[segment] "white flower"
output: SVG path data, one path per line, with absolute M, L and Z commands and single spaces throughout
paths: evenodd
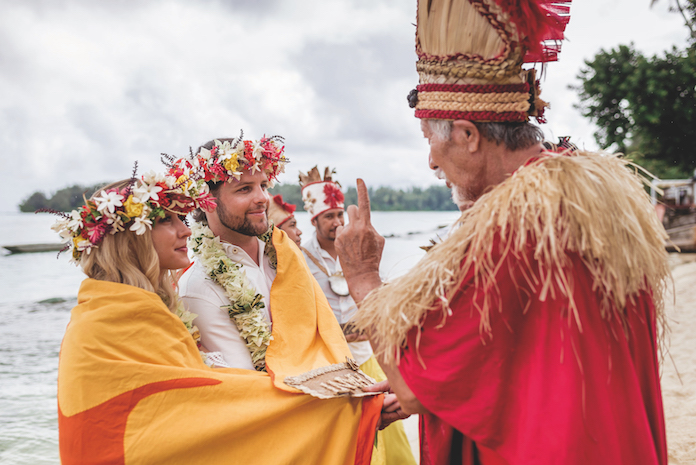
M 75 232 L 83 227 L 83 221 L 79 211 L 73 210 L 70 215 L 70 219 L 67 226 L 71 230 Z
M 255 174 L 256 171 L 261 171 L 261 167 L 258 158 L 255 162 L 249 169 L 252 175 Z
M 146 203 L 150 199 L 157 201 L 159 200 L 158 193 L 162 191 L 163 189 L 155 184 L 145 184 L 133 189 L 133 193 L 134 197 L 138 199 L 140 203 Z
M 63 230 L 68 228 L 69 220 L 67 219 L 58 219 L 51 227 L 52 230 L 59 233 Z
M 55 222 L 51 227 L 52 230 L 58 233 L 61 239 L 67 240 L 72 238 L 73 234 L 69 227 L 69 220 L 65 218 L 64 219 L 60 219 Z
M 264 155 L 264 151 L 263 147 L 259 144 L 258 145 L 258 141 L 254 141 L 252 147 L 252 153 L 255 159 L 258 161 L 262 159 Z
M 122 202 L 124 199 L 123 195 L 119 194 L 117 191 L 113 190 L 108 192 L 102 191 L 102 197 L 94 197 L 94 201 L 97 205 L 97 211 L 104 213 L 104 210 L 108 210 L 110 213 L 114 213 L 116 207 L 123 206 Z
M 203 159 L 205 160 L 209 160 L 211 157 L 211 151 L 205 148 L 201 148 L 201 149 L 198 155 L 199 156 Z
M 215 143 L 218 148 L 218 160 L 223 161 L 231 158 L 235 155 L 238 155 L 240 152 L 239 144 L 234 148 L 228 140 L 223 143 L 217 140 L 216 139 Z
M 76 246 L 79 251 L 83 251 L 87 250 L 88 254 L 90 249 L 93 245 L 90 241 L 85 239 L 86 240 L 81 240 L 77 242 L 75 246 Z
M 138 235 L 144 234 L 147 230 L 152 228 L 152 221 L 146 218 L 136 217 L 134 220 L 134 222 L 128 230 L 134 231 Z
M 143 182 L 146 184 L 155 184 L 159 182 L 164 182 L 165 178 L 165 174 L 163 173 L 157 173 L 152 170 L 142 176 Z
M 113 235 L 124 230 L 124 225 L 120 215 L 115 215 L 115 216 L 107 218 L 107 223 L 113 226 L 110 232 Z
M 176 184 L 177 183 L 177 179 L 173 176 L 166 176 L 164 180 L 164 182 L 168 189 L 172 189 Z

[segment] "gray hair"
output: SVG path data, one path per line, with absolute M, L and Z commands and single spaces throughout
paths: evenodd
M 542 129 L 528 122 L 518 123 L 503 123 L 491 122 L 485 123 L 473 122 L 483 137 L 488 140 L 493 142 L 497 145 L 503 145 L 509 150 L 514 151 L 528 148 L 544 140 Z M 444 120 L 429 119 L 425 120 L 432 134 L 441 140 L 450 140 L 454 121 Z

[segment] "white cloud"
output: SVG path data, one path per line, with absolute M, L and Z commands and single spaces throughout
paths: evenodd
M 339 178 L 346 187 L 359 175 L 373 185 L 424 186 L 436 181 L 427 168 L 427 147 L 404 97 L 416 83 L 414 42 L 415 3 L 370 0 L 158 1 L 95 2 L 86 0 L 38 1 L 4 2 L 0 25 L 0 161 L 6 176 L 0 191 L 0 211 L 11 211 L 34 190 L 51 191 L 76 183 L 88 184 L 128 177 L 134 160 L 140 160 L 141 172 L 159 168 L 160 151 L 180 155 L 214 137 L 235 137 L 242 128 L 248 138 L 274 134 L 286 136 L 287 153 L 292 162 L 280 181 L 295 182 L 298 170 L 306 170 L 315 164 L 337 166 Z M 677 14 L 666 13 L 666 0 L 649 9 L 649 0 L 587 0 L 571 4 L 572 17 L 560 62 L 548 65 L 543 96 L 553 104 L 545 130 L 549 136 L 575 135 L 574 139 L 593 147 L 592 126 L 571 107 L 577 97 L 565 87 L 574 82 L 583 59 L 589 59 L 600 49 L 634 41 L 638 49 L 651 54 L 685 42 L 686 33 Z

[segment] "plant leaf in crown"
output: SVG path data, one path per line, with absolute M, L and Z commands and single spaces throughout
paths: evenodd
M 135 183 L 137 180 L 137 174 L 138 164 L 137 159 L 134 163 L 134 165 L 131 176 L 130 181 L 126 189 L 124 196 L 126 199 L 131 194 L 132 188 Z

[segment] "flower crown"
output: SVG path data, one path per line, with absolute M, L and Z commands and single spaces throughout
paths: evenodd
M 91 248 L 98 246 L 107 234 L 115 234 L 127 228 L 140 236 L 150 229 L 156 219 L 165 217 L 167 211 L 183 216 L 196 208 L 208 210 L 215 206 L 215 201 L 203 179 L 196 179 L 189 170 L 171 170 L 166 174 L 150 172 L 136 180 L 135 169 L 129 185 L 121 189 L 115 188 L 102 190 L 100 194 L 89 200 L 85 199 L 85 205 L 69 213 L 46 210 L 62 217 L 51 227 L 64 239 L 69 241 L 63 251 L 73 247 L 72 262 L 79 263 L 84 253 L 90 254 Z
M 190 160 L 177 160 L 173 165 L 185 165 L 192 169 L 203 168 L 205 181 L 220 182 L 225 182 L 233 178 L 239 181 L 243 170 L 249 170 L 253 174 L 257 171 L 265 171 L 271 184 L 283 172 L 285 165 L 288 161 L 284 154 L 284 140 L 281 136 L 262 137 L 259 141 L 243 140 L 243 131 L 238 139 L 222 141 L 215 139 L 213 147 L 209 149 L 201 147 L 197 155 L 191 154 Z

